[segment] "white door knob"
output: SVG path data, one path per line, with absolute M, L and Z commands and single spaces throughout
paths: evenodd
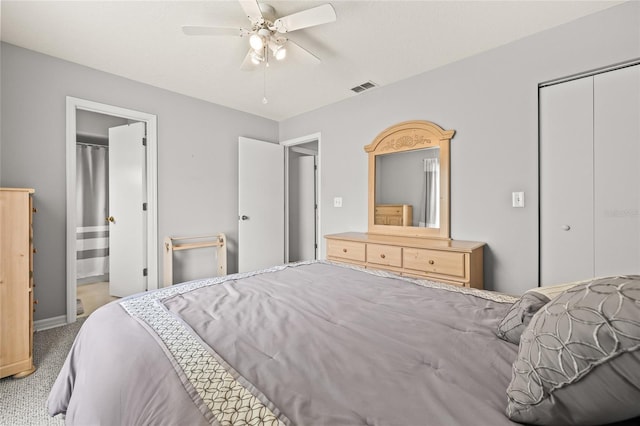
M 567 231 L 568 231 L 572 228 L 568 225 L 563 225 L 562 228 L 562 230 Z

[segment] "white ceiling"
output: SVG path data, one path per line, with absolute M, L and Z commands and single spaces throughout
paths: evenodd
M 238 1 L 23 1 L 1 0 L 1 39 L 9 43 L 162 88 L 275 120 L 282 120 L 355 95 L 349 88 L 370 80 L 383 86 L 487 50 L 621 3 L 615 1 L 265 1 L 275 7 L 277 18 L 328 2 L 335 7 L 337 22 L 289 33 L 288 37 L 323 59 L 319 65 L 298 64 L 293 58 L 271 65 L 266 74 L 267 105 L 262 104 L 264 77 L 263 71 L 246 72 L 238 70 L 248 49 L 248 38 L 184 36 L 181 25 L 209 25 L 248 27 L 248 22 Z

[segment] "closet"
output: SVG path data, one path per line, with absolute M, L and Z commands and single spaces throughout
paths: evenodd
M 640 274 L 640 65 L 637 64 L 541 87 L 539 93 L 540 135 L 540 278 L 541 286 L 617 274 Z

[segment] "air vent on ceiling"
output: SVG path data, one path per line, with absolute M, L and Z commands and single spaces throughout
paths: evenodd
M 370 81 L 369 81 L 349 89 L 356 93 L 359 93 L 377 86 L 376 84 Z

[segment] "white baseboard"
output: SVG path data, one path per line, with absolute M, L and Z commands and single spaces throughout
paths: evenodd
M 34 321 L 34 331 L 41 331 L 61 326 L 67 325 L 67 318 L 65 314 L 60 316 L 55 317 Z

